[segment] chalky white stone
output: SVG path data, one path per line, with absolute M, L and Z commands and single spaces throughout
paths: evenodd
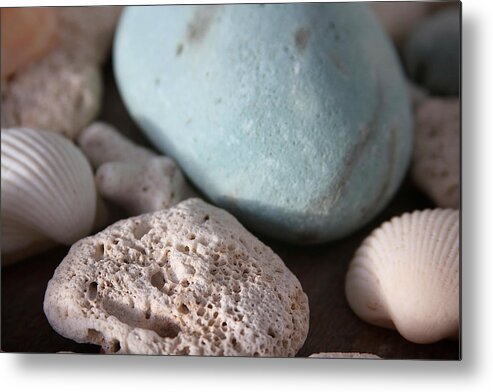
M 307 338 L 309 317 L 308 300 L 299 282 L 275 253 L 242 227 L 233 216 L 198 199 L 189 199 L 170 209 L 123 220 L 112 225 L 96 235 L 84 239 L 75 244 L 56 270 L 47 287 L 44 304 L 44 310 L 49 322 L 58 333 L 77 342 L 99 344 L 109 353 L 186 355 L 263 356 L 294 356 Z

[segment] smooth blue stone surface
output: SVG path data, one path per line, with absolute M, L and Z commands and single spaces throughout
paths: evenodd
M 364 225 L 384 207 L 396 191 L 408 166 L 412 142 L 412 123 L 407 88 L 393 47 L 372 13 L 364 4 L 312 4 L 130 7 L 125 11 L 118 27 L 114 48 L 114 65 L 119 88 L 130 113 L 157 147 L 177 160 L 190 179 L 212 202 L 229 210 L 254 231 L 294 243 L 319 243 L 345 236 Z
M 427 89 L 434 95 L 458 95 L 460 86 L 461 37 L 460 28 L 460 10 L 455 8 L 446 9 L 430 16 L 414 28 L 406 42 L 404 50 L 404 59 L 407 71 L 413 80 Z

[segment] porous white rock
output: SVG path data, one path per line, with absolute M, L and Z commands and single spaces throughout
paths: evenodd
M 53 66 L 46 61 L 38 66 L 33 66 L 27 71 L 17 76 L 12 82 L 7 84 L 5 93 L 2 97 L 2 127 L 27 127 L 55 132 L 71 139 L 98 114 L 101 105 L 102 91 L 102 79 L 101 72 L 98 67 L 88 64 L 80 65 L 67 63 Z
M 40 60 L 22 69 L 2 84 L 1 127 L 28 127 L 56 132 L 73 139 L 81 129 L 94 119 L 100 110 L 102 91 L 102 80 L 100 67 L 105 59 L 112 41 L 113 32 L 121 10 L 121 7 L 61 7 L 56 9 L 57 15 L 57 40 L 54 48 Z
M 458 98 L 429 98 L 421 101 L 417 106 L 415 112 L 415 141 L 411 169 L 412 176 L 415 182 L 440 208 L 458 208 L 460 203 L 460 102 Z
M 49 322 L 58 333 L 77 342 L 99 344 L 109 353 L 235 356 L 294 356 L 307 337 L 309 317 L 308 300 L 299 282 L 274 252 L 246 230 L 232 215 L 199 199 L 189 199 L 173 208 L 120 221 L 94 236 L 85 238 L 74 245 L 56 270 L 48 285 L 44 302 L 44 310 Z
M 194 195 L 193 191 L 174 161 L 170 158 L 158 155 L 154 152 L 144 147 L 135 144 L 124 136 L 111 125 L 103 122 L 95 122 L 81 132 L 77 139 L 77 143 L 88 158 L 93 167 L 97 169 L 95 178 L 98 190 L 101 196 L 125 209 L 131 215 L 137 215 L 170 207 L 178 202 Z
M 77 143 L 88 159 L 93 167 L 97 168 L 103 164 L 109 162 L 118 162 L 145 163 L 151 158 L 159 156 L 150 150 L 135 144 L 123 136 L 119 131 L 109 124 L 102 122 L 94 122 L 80 133 L 77 139 Z
M 311 358 L 320 358 L 341 359 L 382 359 L 382 358 L 374 354 L 354 352 L 324 352 L 320 353 L 316 353 L 309 356 Z
M 101 196 L 121 206 L 132 216 L 168 208 L 191 195 L 191 191 L 182 173 L 173 160 L 167 157 L 162 156 L 149 159 L 145 163 L 133 162 L 109 162 L 102 165 L 97 170 L 95 179 L 98 190 Z

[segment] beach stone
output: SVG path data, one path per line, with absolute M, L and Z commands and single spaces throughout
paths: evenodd
M 110 50 L 114 32 L 122 7 L 58 7 L 51 9 L 55 16 L 56 32 L 54 42 L 49 51 L 36 61 L 30 63 L 19 69 L 2 82 L 1 115 L 1 124 L 3 128 L 21 127 L 39 129 L 58 133 L 70 139 L 75 139 L 78 133 L 92 121 L 99 114 L 102 102 L 103 86 L 102 67 Z
M 447 8 L 425 19 L 414 28 L 407 40 L 404 49 L 404 60 L 407 72 L 414 81 L 428 89 L 434 95 L 458 95 L 460 86 L 461 38 L 460 28 L 461 20 L 459 5 L 455 7 Z
M 432 199 L 438 207 L 459 209 L 460 205 L 460 147 L 461 143 L 460 130 L 460 121 L 461 105 L 459 99 L 454 97 L 444 98 L 430 97 L 422 100 L 415 108 L 415 122 L 416 134 L 411 166 L 411 175 L 416 185 Z
M 51 326 L 61 335 L 79 342 L 101 345 L 105 353 L 164 355 L 245 356 L 294 356 L 303 344 L 308 334 L 309 320 L 308 299 L 297 279 L 274 252 L 250 233 L 230 214 L 199 199 L 190 199 L 169 209 L 120 221 L 93 236 L 85 238 L 74 244 L 55 272 L 47 287 L 44 303 L 44 311 Z
M 399 46 L 403 41 L 407 35 L 417 23 L 428 15 L 433 11 L 433 2 L 418 1 L 412 2 L 371 2 L 370 5 L 373 10 L 382 24 L 384 28 L 392 39 L 395 45 Z
M 117 30 L 114 51 L 114 63 L 117 82 L 129 112 L 156 146 L 175 160 L 199 189 L 214 203 L 230 211 L 253 231 L 295 243 L 319 243 L 343 237 L 363 226 L 385 206 L 398 188 L 409 162 L 412 142 L 412 124 L 408 90 L 396 55 L 389 38 L 368 6 L 360 4 L 256 4 L 250 5 L 134 7 L 126 8 Z

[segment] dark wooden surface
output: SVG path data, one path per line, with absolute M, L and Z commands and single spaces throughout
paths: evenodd
M 408 342 L 395 331 L 372 326 L 360 320 L 350 309 L 344 296 L 344 280 L 348 264 L 358 246 L 371 231 L 385 220 L 408 211 L 432 207 L 431 202 L 406 179 L 398 193 L 384 211 L 368 225 L 351 236 L 339 241 L 319 246 L 302 247 L 289 245 L 260 238 L 277 252 L 292 272 L 297 276 L 309 298 L 310 308 L 310 328 L 307 340 L 297 356 L 307 356 L 313 353 L 336 351 L 373 353 L 385 358 L 420 359 L 460 359 L 460 342 L 450 340 L 427 345 L 419 345 Z M 2 269 L 1 284 L 1 350 L 8 352 L 47 352 L 68 351 L 90 353 L 99 353 L 99 346 L 78 344 L 60 336 L 52 330 L 44 315 L 42 306 L 47 282 L 69 249 L 65 247 L 58 247 L 47 252 Z M 136 142 L 149 146 L 148 142 L 129 117 L 120 99 L 111 74 L 111 65 L 106 67 L 106 87 L 103 110 L 99 118 L 117 126 L 124 133 Z M 118 216 L 116 208 L 113 215 Z

